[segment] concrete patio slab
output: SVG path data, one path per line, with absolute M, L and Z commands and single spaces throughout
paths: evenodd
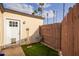
M 4 55 L 6 56 L 25 56 L 25 55 L 21 47 L 22 46 L 13 46 L 15 47 L 10 47 L 3 50 L 1 51 L 6 54 Z

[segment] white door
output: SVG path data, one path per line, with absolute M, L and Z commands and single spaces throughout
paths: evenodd
M 12 43 L 19 43 L 20 41 L 19 42 L 20 39 L 19 37 L 20 35 L 19 31 L 20 33 L 19 28 L 20 24 L 19 26 L 20 22 L 19 24 L 20 21 L 16 20 L 11 20 L 9 19 L 8 21 L 8 19 L 4 21 L 4 44 L 7 45 L 8 45 Z

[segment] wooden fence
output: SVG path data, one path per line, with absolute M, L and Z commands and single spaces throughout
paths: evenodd
M 47 43 L 47 44 L 56 49 L 57 49 L 61 50 L 63 55 L 68 56 L 75 56 L 73 55 L 78 56 L 79 56 L 79 5 L 77 2 L 77 4 L 72 7 L 74 8 L 70 8 L 69 12 L 68 13 L 64 18 L 60 26 L 60 24 L 45 25 L 41 26 L 41 34 L 43 38 L 43 42 Z
M 77 55 L 75 56 L 79 55 L 79 4 L 75 4 L 77 5 L 74 5 L 72 9 L 70 9 L 68 14 L 66 15 L 68 16 L 65 16 L 63 21 L 62 24 L 62 31 L 61 34 L 62 32 L 61 38 L 62 36 L 61 41 L 61 50 L 63 54 L 64 55 L 68 55 L 66 56 L 73 55 Z
M 49 45 L 54 48 L 59 50 L 60 48 L 60 25 L 61 24 L 57 23 L 56 24 L 44 25 L 40 27 L 41 36 L 43 37 L 43 42 Z

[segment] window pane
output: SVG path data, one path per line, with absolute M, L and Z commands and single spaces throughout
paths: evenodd
M 16 27 L 18 27 L 18 22 L 16 22 Z
M 10 21 L 9 22 L 9 26 L 12 27 L 18 27 L 18 22 Z
M 12 27 L 12 21 L 9 21 L 9 26 Z

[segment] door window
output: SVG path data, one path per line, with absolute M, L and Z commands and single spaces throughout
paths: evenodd
M 18 22 L 13 21 L 9 21 L 9 26 L 12 27 L 18 27 Z

